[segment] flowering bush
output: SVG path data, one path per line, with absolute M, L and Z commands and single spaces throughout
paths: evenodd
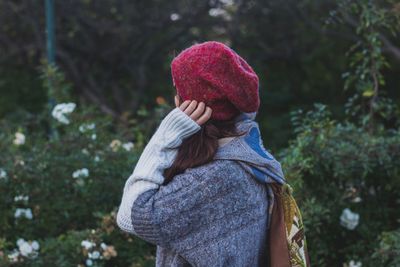
M 8 254 L 9 259 L 14 262 L 18 262 L 18 256 L 21 255 L 22 257 L 31 258 L 35 258 L 38 256 L 39 244 L 37 241 L 30 241 L 30 242 L 23 240 L 25 239 L 19 238 L 16 243 L 18 247 L 18 250 L 14 250 L 9 256 Z
M 63 101 L 41 114 L 17 114 L 0 121 L 0 150 L 0 266 L 154 266 L 155 247 L 121 231 L 116 224 L 115 216 L 120 200 L 124 183 L 132 171 L 146 139 L 169 107 L 165 105 L 158 106 L 151 114 L 139 115 L 136 123 L 127 124 L 116 123 L 110 118 L 99 112 L 93 107 L 76 103 L 68 98 L 68 93 L 55 98 Z M 56 82 L 61 88 L 54 88 L 63 93 L 64 80 Z M 56 71 L 53 78 L 63 78 Z
M 384 262 L 395 262 L 395 250 L 399 256 L 399 246 L 389 253 L 388 248 L 383 254 L 373 253 L 380 250 L 378 241 L 382 232 L 398 230 L 399 217 L 398 206 L 400 199 L 400 130 L 395 128 L 387 129 L 379 126 L 373 133 L 351 122 L 341 123 L 333 120 L 325 106 L 316 104 L 316 109 L 305 113 L 301 112 L 293 113 L 293 121 L 296 127 L 297 137 L 281 155 L 283 167 L 289 182 L 294 185 L 296 198 L 299 199 L 306 229 L 306 235 L 311 257 L 311 264 L 317 266 L 398 266 L 377 264 L 371 258 L 373 254 Z M 392 238 L 400 245 L 400 235 Z M 384 261 L 380 255 L 384 255 L 389 258 Z

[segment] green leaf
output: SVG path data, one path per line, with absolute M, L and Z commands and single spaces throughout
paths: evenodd
M 362 95 L 365 97 L 371 97 L 375 94 L 373 90 L 371 89 L 364 91 Z

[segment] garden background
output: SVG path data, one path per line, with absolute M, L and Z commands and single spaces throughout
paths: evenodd
M 312 266 L 400 266 L 400 127 L 399 119 L 400 89 L 400 2 L 392 0 L 339 0 L 335 1 L 301 0 L 168 0 L 118 0 L 22 1 L 0 0 L 0 266 L 154 266 L 155 247 L 119 230 L 114 221 L 123 186 L 142 150 L 162 118 L 172 109 L 174 92 L 170 72 L 170 62 L 181 50 L 197 42 L 216 40 L 226 43 L 246 59 L 259 75 L 261 104 L 257 117 L 265 146 L 282 162 L 286 176 L 294 188 L 305 222 Z M 55 33 L 52 47 L 52 28 Z

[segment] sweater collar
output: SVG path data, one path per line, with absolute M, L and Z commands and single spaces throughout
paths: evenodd
M 264 148 L 258 124 L 255 120 L 257 114 L 256 112 L 250 113 L 242 113 L 236 117 L 235 121 L 237 129 L 241 132 L 247 132 L 242 136 L 236 137 L 224 145 L 219 147 L 213 159 L 234 160 L 241 164 L 244 169 L 252 174 L 254 178 L 263 183 L 271 183 L 276 182 L 282 184 L 286 182 L 279 162 L 275 159 L 273 155 Z

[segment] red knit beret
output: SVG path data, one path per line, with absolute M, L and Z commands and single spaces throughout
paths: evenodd
M 218 120 L 226 120 L 231 119 L 236 116 L 241 112 L 254 112 L 258 110 L 260 104 L 259 93 L 259 80 L 257 75 L 247 62 L 228 46 L 222 43 L 215 41 L 208 41 L 188 47 L 172 60 L 171 65 L 171 71 L 173 82 L 178 94 L 184 100 L 195 100 L 199 102 L 203 102 L 213 110 L 211 118 Z

